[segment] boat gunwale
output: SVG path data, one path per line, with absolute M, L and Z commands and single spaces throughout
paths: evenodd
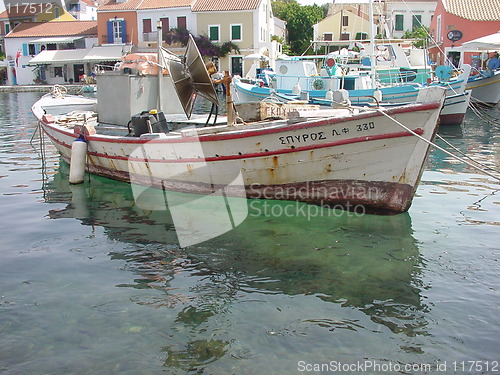
M 218 141 L 254 137 L 271 134 L 275 134 L 292 131 L 306 129 L 319 126 L 333 125 L 347 121 L 361 120 L 385 116 L 372 108 L 365 113 L 353 116 L 328 117 L 325 119 L 314 118 L 304 119 L 304 122 L 297 124 L 287 122 L 281 125 L 266 128 L 248 129 L 242 129 L 237 127 L 215 134 L 200 134 L 196 136 L 184 136 L 180 135 L 170 138 L 159 138 L 135 137 L 104 135 L 85 135 L 86 141 L 97 141 L 113 143 L 141 144 L 150 143 L 187 143 L 195 141 L 200 142 Z M 384 112 L 390 116 L 398 114 L 430 110 L 434 110 L 442 105 L 441 101 L 434 101 L 436 102 L 414 103 L 398 107 L 385 109 Z M 58 124 L 46 122 L 40 119 L 44 126 L 52 128 L 55 131 L 68 136 L 75 136 L 79 134 Z

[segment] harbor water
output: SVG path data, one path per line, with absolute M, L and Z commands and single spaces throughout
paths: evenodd
M 131 185 L 87 174 L 82 185 L 68 185 L 68 168 L 47 139 L 40 139 L 30 107 L 42 93 L 0 93 L 0 375 L 139 374 L 250 374 L 500 374 L 500 202 L 498 182 L 438 150 L 433 150 L 409 213 L 391 216 L 362 215 L 292 202 L 243 200 L 245 219 L 218 233 L 181 247 L 180 238 L 196 238 L 203 229 L 186 234 L 177 232 L 173 206 L 165 210 L 138 204 Z M 440 129 L 439 134 L 466 155 L 493 169 L 500 170 L 500 110 L 481 109 L 480 116 L 470 111 L 461 127 Z M 211 202 L 197 207 L 196 219 L 212 218 Z

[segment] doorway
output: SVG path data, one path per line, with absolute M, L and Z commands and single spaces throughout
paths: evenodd
M 74 82 L 80 82 L 81 80 L 81 78 L 84 74 L 85 73 L 83 64 L 76 64 L 73 66 L 74 74 Z

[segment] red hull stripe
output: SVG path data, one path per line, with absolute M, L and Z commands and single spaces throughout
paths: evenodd
M 444 116 L 442 113 L 439 117 L 439 124 L 448 126 L 459 125 L 463 122 L 465 115 L 465 113 L 459 113 L 457 114 L 445 114 Z
M 325 143 L 299 147 L 282 149 L 271 151 L 248 153 L 239 155 L 215 156 L 210 156 L 203 158 L 162 159 L 157 159 L 135 158 L 129 156 L 111 155 L 89 151 L 88 155 L 103 158 L 118 160 L 126 160 L 138 162 L 163 163 L 188 163 L 205 162 L 229 160 L 244 159 L 262 157 L 273 155 L 312 150 L 317 149 L 344 145 L 363 142 L 388 139 L 413 136 L 413 134 L 405 131 L 406 132 L 401 132 L 353 138 Z M 49 135 L 48 135 L 53 141 L 67 148 L 71 148 L 71 145 L 62 142 Z M 419 135 L 424 134 L 423 129 L 418 128 L 413 131 Z
M 179 143 L 197 141 L 201 142 L 226 140 L 260 136 L 269 134 L 286 132 L 320 126 L 337 124 L 346 121 L 355 121 L 362 120 L 374 117 L 384 116 L 378 112 L 370 112 L 351 119 L 344 117 L 331 117 L 324 120 L 310 120 L 301 124 L 295 124 L 265 129 L 254 129 L 238 132 L 238 127 L 233 128 L 235 131 L 228 134 L 208 134 L 197 137 L 184 137 L 177 139 L 147 139 L 124 137 L 115 138 L 98 136 L 87 136 L 87 141 L 101 141 L 111 143 L 141 144 L 148 143 Z M 430 103 L 416 104 L 399 108 L 393 108 L 385 111 L 386 114 L 391 115 L 403 113 L 408 113 L 416 111 L 426 111 L 435 109 L 441 106 L 439 102 Z M 63 130 L 50 124 L 44 124 L 53 130 L 69 136 L 74 136 L 73 132 Z

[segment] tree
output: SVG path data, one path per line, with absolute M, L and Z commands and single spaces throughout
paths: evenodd
M 414 42 L 414 46 L 418 48 L 422 48 L 429 37 L 430 33 L 429 32 L 429 28 L 425 26 L 421 26 L 423 27 L 418 28 L 411 32 L 408 29 L 401 38 L 406 39 L 418 39 L 418 41 Z
M 273 13 L 279 18 L 287 22 L 288 41 L 291 48 L 291 52 L 298 55 L 302 54 L 308 47 L 313 37 L 313 25 L 315 24 L 325 17 L 323 8 L 317 5 L 307 6 L 302 6 L 294 0 L 279 0 L 272 3 L 273 9 Z
M 231 50 L 235 50 L 238 54 L 240 52 L 239 48 L 235 43 L 231 42 L 226 42 L 219 46 L 215 44 L 205 35 L 201 35 L 199 36 L 195 36 L 194 40 L 202 56 L 215 57 L 225 57 Z M 165 40 L 167 44 L 179 43 L 183 46 L 186 46 L 188 42 L 190 33 L 187 29 L 172 28 L 165 35 Z

